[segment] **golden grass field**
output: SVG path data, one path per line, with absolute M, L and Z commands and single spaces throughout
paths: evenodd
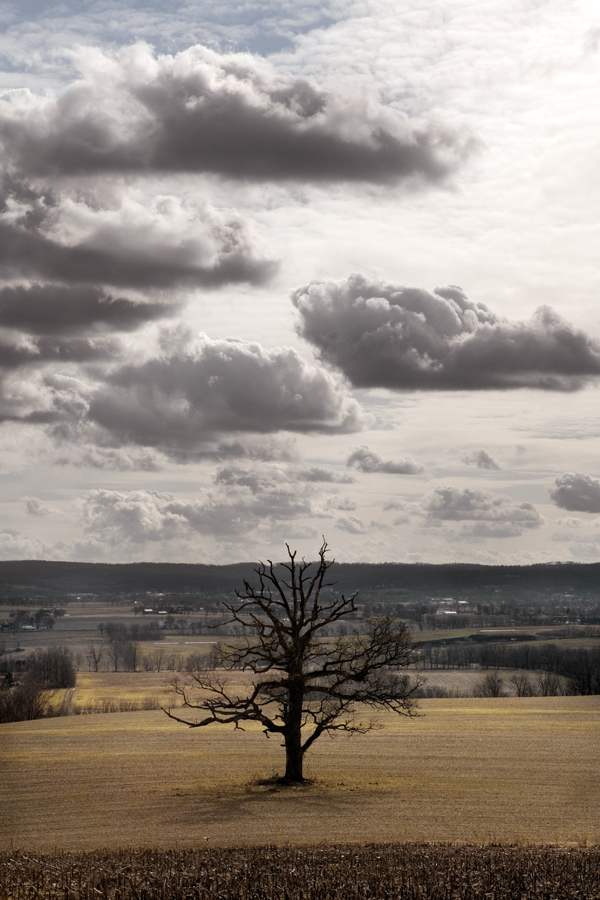
M 133 701 L 142 706 L 145 701 L 153 700 L 162 706 L 168 706 L 175 699 L 169 683 L 174 676 L 185 680 L 185 675 L 181 673 L 165 671 L 159 673 L 137 672 L 81 672 L 77 672 L 77 685 L 72 694 L 72 702 L 80 706 L 102 708 L 103 701 Z M 426 686 L 443 688 L 450 694 L 472 695 L 475 688 L 484 678 L 487 672 L 480 670 L 437 669 L 418 672 L 419 676 L 424 679 Z M 510 681 L 511 676 L 517 673 L 524 674 L 535 684 L 536 673 L 525 670 L 507 670 L 499 672 L 504 684 L 505 693 L 515 693 Z M 54 699 L 54 705 L 59 703 L 65 693 L 58 691 Z M 238 680 L 243 677 L 238 673 Z
M 307 755 L 307 774 L 316 779 L 311 787 L 280 789 L 253 786 L 252 780 L 282 770 L 283 752 L 278 741 L 254 729 L 242 733 L 223 726 L 191 730 L 168 719 L 161 711 L 79 716 L 0 725 L 0 849 L 23 848 L 42 851 L 129 847 L 174 847 L 402 841 L 555 843 L 565 845 L 600 841 L 600 697 L 424 700 L 420 704 L 420 716 L 412 719 L 384 717 L 382 730 L 353 738 L 321 739 Z M 106 690 L 81 679 L 80 691 Z M 160 683 L 144 688 L 159 697 Z M 124 696 L 128 685 L 121 683 L 118 696 Z M 139 678 L 115 673 L 115 679 Z M 150 677 L 166 681 L 165 672 Z
M 85 707 L 101 706 L 103 700 L 119 700 L 132 701 L 142 704 L 147 700 L 156 700 L 161 706 L 168 706 L 174 696 L 169 684 L 170 680 L 179 673 L 165 671 L 158 673 L 104 672 L 77 672 L 77 686 L 73 690 L 71 697 L 73 703 Z M 62 698 L 63 692 L 57 692 L 57 700 Z

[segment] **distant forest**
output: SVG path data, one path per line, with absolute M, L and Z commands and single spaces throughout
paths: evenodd
M 410 602 L 423 597 L 465 596 L 492 596 L 498 600 L 530 599 L 560 595 L 572 595 L 579 598 L 597 598 L 600 593 L 600 563 L 580 564 L 570 562 L 524 566 L 493 566 L 462 564 L 437 565 L 392 563 L 371 564 L 359 563 L 336 563 L 330 572 L 335 589 L 348 593 L 357 591 L 367 599 L 375 594 L 399 601 Z M 0 599 L 5 601 L 29 595 L 53 597 L 81 594 L 96 594 L 103 597 L 149 592 L 167 592 L 214 595 L 230 594 L 246 580 L 254 581 L 257 563 L 241 563 L 225 565 L 151 563 L 110 564 L 25 560 L 0 562 Z

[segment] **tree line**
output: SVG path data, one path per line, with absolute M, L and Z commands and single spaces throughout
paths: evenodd
M 512 644 L 494 642 L 477 644 L 462 642 L 448 645 L 424 644 L 418 646 L 419 659 L 418 666 L 424 669 L 517 669 L 549 673 L 567 679 L 572 694 L 591 695 L 600 694 L 600 648 L 563 648 L 555 644 L 516 643 Z

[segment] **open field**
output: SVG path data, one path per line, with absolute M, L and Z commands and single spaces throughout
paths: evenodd
M 1 726 L 0 849 L 25 848 L 40 851 L 130 847 L 181 847 L 316 843 L 426 841 L 554 843 L 567 846 L 600 840 L 600 697 L 557 698 L 430 700 L 420 702 L 422 715 L 413 719 L 384 718 L 381 731 L 353 739 L 320 740 L 308 755 L 308 773 L 317 779 L 311 787 L 280 789 L 253 786 L 252 780 L 281 770 L 284 751 L 255 728 L 242 734 L 224 726 L 195 731 L 168 720 L 161 711 L 38 720 Z
M 104 700 L 117 702 L 121 700 L 135 702 L 141 705 L 148 700 L 156 700 L 162 706 L 175 705 L 176 698 L 169 684 L 174 675 L 185 678 L 180 673 L 166 671 L 158 672 L 77 672 L 77 686 L 72 690 L 71 697 L 73 704 L 84 707 L 101 707 Z M 425 677 L 425 687 L 439 687 L 451 694 L 471 696 L 475 688 L 485 676 L 486 672 L 482 670 L 444 670 L 427 670 L 418 674 Z M 523 670 L 507 670 L 499 670 L 507 693 L 511 692 L 510 677 L 517 673 L 526 675 L 534 682 L 536 673 Z M 57 690 L 54 705 L 58 705 L 62 699 L 64 692 Z M 244 680 L 242 673 L 236 673 L 236 678 L 241 684 Z M 248 674 L 245 684 L 251 679 Z
M 103 639 L 98 627 L 101 622 L 112 622 L 129 626 L 137 624 L 141 627 L 165 617 L 134 615 L 131 604 L 122 605 L 91 601 L 70 603 L 65 607 L 66 615 L 55 620 L 52 630 L 0 634 L 0 640 L 9 652 L 18 646 L 28 651 L 59 645 L 84 654 L 89 642 L 102 643 Z M 519 625 L 514 627 L 482 628 L 475 626 L 458 629 L 412 630 L 413 642 L 430 641 L 447 641 L 472 635 L 485 636 L 491 640 L 501 638 L 509 641 L 513 637 L 525 634 L 535 636 L 537 642 L 560 642 L 560 646 L 584 647 L 588 648 L 600 646 L 600 626 L 552 625 L 524 626 Z M 189 644 L 212 642 L 216 639 L 214 634 L 181 637 L 175 632 L 167 632 L 162 647 L 172 643 L 174 650 L 182 654 L 192 652 L 194 647 L 188 648 Z M 195 612 L 176 617 L 199 623 L 203 621 L 203 614 Z M 0 618 L 7 617 L 9 613 L 22 607 L 6 605 L 0 609 Z M 565 638 L 565 630 L 574 636 Z M 35 608 L 27 608 L 30 613 Z M 347 623 L 352 626 L 360 623 Z
M 489 639 L 503 639 L 509 641 L 514 637 L 525 636 L 531 636 L 540 641 L 552 642 L 572 639 L 577 642 L 581 640 L 589 640 L 594 647 L 600 643 L 600 626 L 578 625 L 517 625 L 504 627 L 484 627 L 474 626 L 457 629 L 413 630 L 412 637 L 414 642 L 427 641 L 442 641 L 468 637 L 473 635 L 484 636 Z M 569 637 L 564 637 L 567 632 Z

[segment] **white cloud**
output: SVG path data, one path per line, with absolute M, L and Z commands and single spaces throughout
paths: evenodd
M 530 502 L 519 503 L 507 496 L 476 489 L 451 486 L 439 486 L 424 496 L 420 501 L 419 510 L 428 522 L 439 523 L 444 521 L 459 522 L 473 522 L 461 533 L 479 537 L 512 537 L 517 536 L 528 530 L 539 528 L 545 521 Z
M 17 530 L 11 529 L 0 529 L 0 559 L 8 560 L 21 559 L 43 559 L 54 558 L 51 545 L 41 539 L 31 537 Z
M 62 511 L 55 507 L 45 503 L 38 498 L 30 496 L 27 496 L 22 498 L 25 503 L 28 515 L 42 517 L 53 515 L 63 515 Z
M 112 547 L 129 548 L 148 545 L 182 542 L 189 547 L 200 535 L 226 539 L 243 539 L 248 533 L 267 525 L 272 528 L 278 523 L 287 523 L 294 520 L 310 519 L 321 513 L 313 504 L 310 492 L 297 490 L 297 485 L 285 478 L 285 474 L 276 466 L 271 470 L 220 469 L 215 479 L 216 489 L 196 500 L 167 491 L 133 490 L 129 491 L 93 490 L 81 497 L 78 502 L 85 532 L 93 539 Z M 302 522 L 300 527 L 314 527 Z
M 396 460 L 386 460 L 367 446 L 363 445 L 354 449 L 349 456 L 346 463 L 348 467 L 353 467 L 364 473 L 376 473 L 410 475 L 418 474 L 424 472 L 424 466 L 411 458 L 407 458 Z

